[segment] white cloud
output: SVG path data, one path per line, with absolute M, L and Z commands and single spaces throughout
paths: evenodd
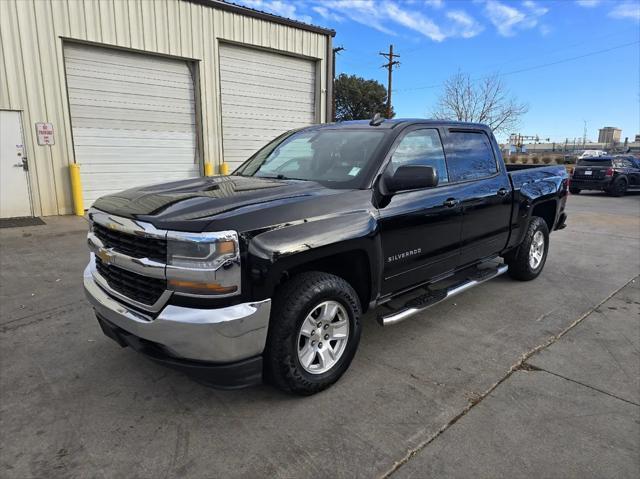
M 329 10 L 323 6 L 312 6 L 312 10 L 319 14 L 321 17 L 327 20 L 331 20 L 339 22 L 345 21 L 343 17 Z
M 438 25 L 417 11 L 410 11 L 404 10 L 394 3 L 389 2 L 384 4 L 388 17 L 397 23 L 405 27 L 415 31 L 437 42 L 443 41 L 446 37 Z
M 251 8 L 268 12 L 273 14 L 307 23 L 312 23 L 312 18 L 308 15 L 297 13 L 297 6 L 290 2 L 282 0 L 241 0 L 241 3 L 246 6 Z
M 622 19 L 629 19 L 633 20 L 640 21 L 640 4 L 635 2 L 627 2 L 616 5 L 609 13 L 609 16 L 613 18 Z
M 575 0 L 578 5 L 584 7 L 588 8 L 592 8 L 598 5 L 601 1 L 602 0 Z
M 522 3 L 523 10 L 521 10 L 511 5 L 507 5 L 497 0 L 487 0 L 484 9 L 485 14 L 496 28 L 500 35 L 508 37 L 515 35 L 516 31 L 520 29 L 531 29 L 538 25 L 539 18 L 547 13 L 548 9 L 539 5 L 535 1 L 528 0 Z
M 471 38 L 477 35 L 483 31 L 484 27 L 480 24 L 472 17 L 462 10 L 454 10 L 446 12 L 446 16 L 457 25 L 458 35 L 464 38 Z
M 386 34 L 393 35 L 397 33 L 387 26 L 388 20 L 382 9 L 379 8 L 379 4 L 373 0 L 325 0 L 320 4 L 326 9 L 334 13 L 348 18 L 354 21 L 368 26 Z
M 440 0 L 417 0 L 413 1 L 383 0 L 319 0 L 312 9 L 324 18 L 328 19 L 332 16 L 349 19 L 390 35 L 397 35 L 401 28 L 410 30 L 438 43 L 450 37 L 470 38 L 480 33 L 484 29 L 473 17 L 461 10 L 453 10 L 440 15 L 443 19 L 437 22 L 422 10 L 426 6 L 440 8 L 445 4 Z

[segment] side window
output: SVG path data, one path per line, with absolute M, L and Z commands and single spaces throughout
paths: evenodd
M 470 180 L 488 177 L 493 175 L 498 171 L 496 162 L 490 142 L 485 133 L 481 132 L 464 132 L 454 131 L 449 133 L 448 137 L 450 146 L 447 151 L 447 161 L 449 168 L 451 182 Z
M 393 154 L 391 161 L 392 173 L 400 166 L 415 166 L 420 165 L 433 167 L 437 171 L 439 184 L 447 183 L 449 180 L 442 144 L 437 129 L 422 129 L 408 132 L 397 146 Z

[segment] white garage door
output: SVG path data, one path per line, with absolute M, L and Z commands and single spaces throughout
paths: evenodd
M 68 44 L 64 48 L 66 74 L 76 161 L 81 165 L 80 169 L 86 207 L 90 206 L 98 197 L 132 187 L 199 176 L 200 172 L 197 159 L 194 84 L 188 62 L 105 48 Z
M 222 117 L 224 160 L 230 164 L 230 170 L 234 169 L 268 142 L 287 130 L 310 125 L 316 123 L 315 93 L 316 73 L 315 62 L 280 54 L 234 45 L 220 44 L 220 76 L 222 100 Z

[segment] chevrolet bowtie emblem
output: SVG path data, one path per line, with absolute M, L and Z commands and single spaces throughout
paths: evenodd
M 104 264 L 110 264 L 112 259 L 114 258 L 114 254 L 109 251 L 104 249 L 100 249 L 96 254 Z

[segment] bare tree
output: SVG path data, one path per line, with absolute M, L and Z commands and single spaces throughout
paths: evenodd
M 528 105 L 524 103 L 519 103 L 515 97 L 510 95 L 505 85 L 497 74 L 474 81 L 467 73 L 459 72 L 445 81 L 444 90 L 438 101 L 436 109 L 433 114 L 435 119 L 455 120 L 488 124 L 495 133 L 509 133 L 516 127 L 521 116 L 528 112 Z

